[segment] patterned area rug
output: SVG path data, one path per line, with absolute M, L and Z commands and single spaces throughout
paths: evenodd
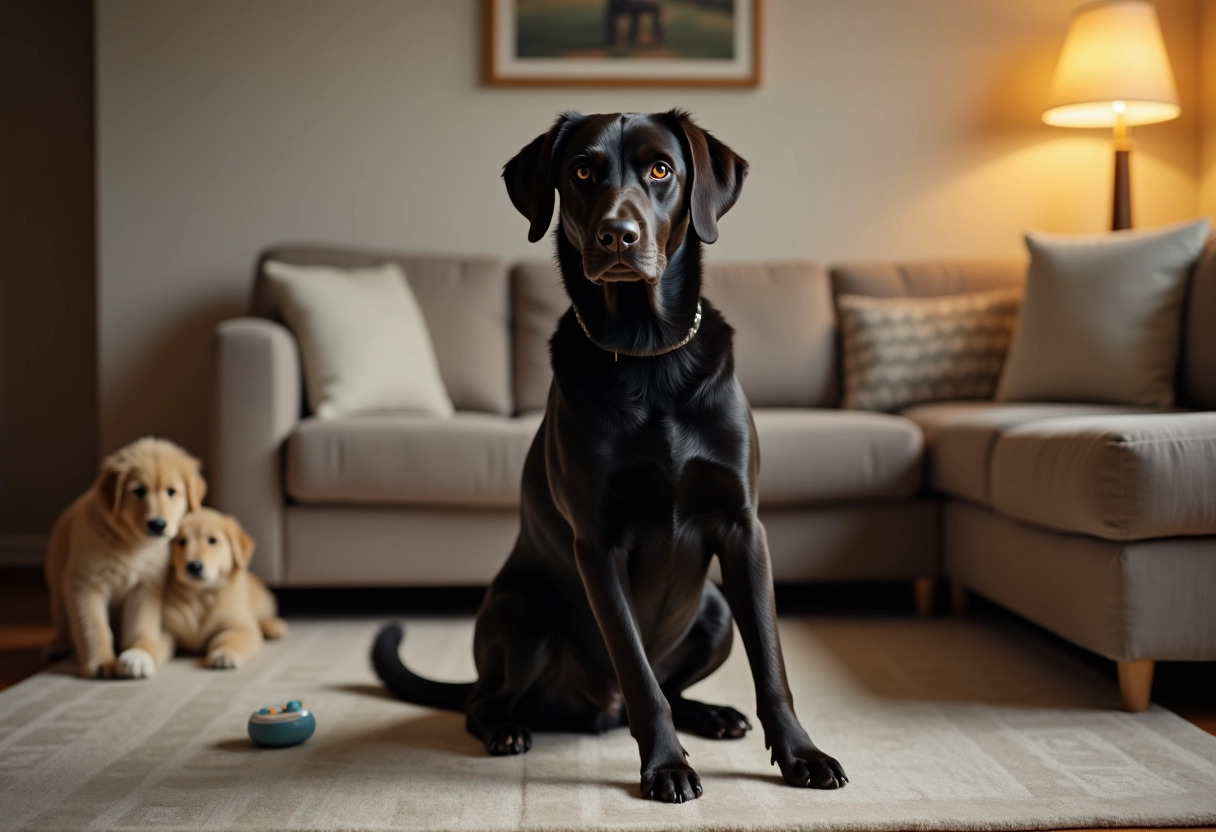
M 1119 712 L 1115 684 L 1024 628 L 977 620 L 922 620 L 894 618 L 783 619 L 781 629 L 799 714 L 818 743 L 841 760 L 853 782 L 837 792 L 800 791 L 783 786 L 758 734 L 736 741 L 684 740 L 705 787 L 705 797 L 684 805 L 661 805 L 639 800 L 637 747 L 625 730 L 600 737 L 540 734 L 528 755 L 490 759 L 463 729 L 463 717 L 409 706 L 383 696 L 368 667 L 366 655 L 376 621 L 293 622 L 293 633 L 238 672 L 208 671 L 182 658 L 146 682 L 85 682 L 61 664 L 0 694 L 0 829 L 243 830 L 500 830 L 533 829 L 759 830 L 1030 829 L 1072 827 L 1216 824 L 1216 740 L 1163 708 L 1135 716 Z M 452 680 L 471 678 L 471 623 L 466 619 L 409 621 L 403 653 L 415 669 Z M 246 718 L 256 707 L 300 697 L 316 714 L 318 731 L 303 747 L 255 750 L 245 735 Z M 738 639 L 726 667 L 694 689 L 700 698 L 753 711 L 755 699 Z

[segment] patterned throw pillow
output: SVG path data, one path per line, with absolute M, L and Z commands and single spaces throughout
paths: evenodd
M 842 294 L 838 302 L 842 340 L 844 376 L 844 408 L 893 412 L 921 402 L 993 398 L 1017 319 L 1022 289 L 1004 288 L 981 292 L 928 298 L 884 298 Z

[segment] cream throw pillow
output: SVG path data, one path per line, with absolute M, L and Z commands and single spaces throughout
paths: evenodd
M 376 267 L 344 269 L 322 266 L 298 266 L 269 261 L 263 266 L 286 322 L 300 343 L 309 407 L 320 418 L 327 419 L 349 414 L 382 411 L 407 411 L 447 417 L 454 411 L 443 383 L 426 323 L 415 297 L 398 265 L 390 262 Z
M 1098 235 L 1070 236 L 1031 232 L 1025 238 L 1031 257 L 1021 315 L 996 394 L 999 401 L 1060 401 L 1155 406 L 1172 405 L 1180 345 L 1182 308 L 1188 277 L 1203 247 L 1209 224 L 1206 219 L 1149 231 L 1122 231 Z
M 842 295 L 838 301 L 843 360 L 844 408 L 894 412 L 921 402 L 992 398 L 1017 318 L 1021 288 L 1004 288 L 987 291 L 939 297 L 880 297 Z

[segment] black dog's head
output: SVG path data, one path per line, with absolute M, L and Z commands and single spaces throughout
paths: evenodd
M 505 165 L 503 175 L 512 204 L 530 221 L 529 240 L 536 243 L 547 232 L 553 213 L 555 190 L 560 192 L 561 228 L 570 244 L 581 253 L 584 275 L 594 283 L 643 280 L 656 285 L 690 231 L 700 240 L 712 244 L 718 237 L 717 220 L 735 203 L 748 170 L 747 162 L 696 124 L 684 112 L 674 111 L 656 114 L 565 114 Z

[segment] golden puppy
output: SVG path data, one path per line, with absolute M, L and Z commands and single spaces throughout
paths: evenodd
M 170 441 L 144 437 L 106 458 L 93 488 L 75 501 L 57 520 L 50 538 L 45 565 L 55 636 L 47 652 L 54 657 L 73 648 L 84 677 L 142 678 L 154 675 L 157 665 L 169 656 L 161 625 L 163 592 L 169 560 L 169 544 L 187 510 L 200 507 L 206 488 L 198 461 Z M 115 637 L 110 624 L 111 611 L 120 611 L 121 654 L 115 655 Z
M 205 654 L 205 665 L 217 669 L 234 669 L 260 650 L 263 638 L 276 639 L 286 635 L 288 624 L 278 617 L 275 598 L 263 583 L 247 569 L 255 543 L 235 518 L 210 509 L 202 509 L 186 515 L 171 548 L 172 572 L 166 592 L 164 612 L 164 627 L 176 644 L 187 651 Z

